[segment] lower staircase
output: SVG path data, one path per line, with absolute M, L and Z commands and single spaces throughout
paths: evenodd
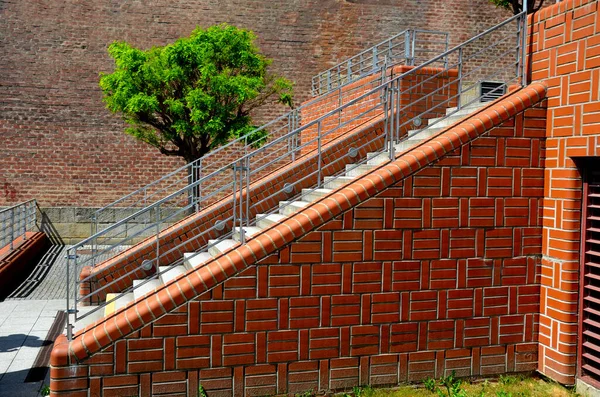
M 158 270 L 158 275 L 147 279 L 133 280 L 133 292 L 116 294 L 112 293 L 107 294 L 106 299 L 107 304 L 102 307 L 89 306 L 79 308 L 80 313 L 91 312 L 74 324 L 73 332 L 77 332 L 92 323 L 126 306 L 131 302 L 140 298 L 190 270 L 201 266 L 214 257 L 218 256 L 239 244 L 243 240 L 237 228 L 230 239 L 210 240 L 208 251 L 184 253 L 183 265 L 177 266 L 161 266 Z M 317 201 L 351 182 L 361 175 L 389 162 L 389 150 L 378 152 L 368 153 L 366 163 L 347 165 L 344 175 L 324 177 L 323 188 L 311 189 L 304 189 L 298 201 L 283 201 L 279 203 L 278 213 L 260 214 L 256 216 L 255 226 L 243 227 L 244 239 L 250 238 L 258 234 L 264 229 L 281 222 L 289 216 L 301 210 L 312 202 Z M 395 154 L 400 154 L 423 142 L 480 109 L 486 104 L 478 101 L 458 109 L 455 107 L 446 109 L 446 116 L 428 120 L 428 125 L 421 129 L 408 131 L 407 138 L 394 145 Z

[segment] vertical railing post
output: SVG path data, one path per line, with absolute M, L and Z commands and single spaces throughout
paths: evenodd
M 198 195 L 195 207 L 197 213 L 200 209 L 200 204 L 202 201 L 202 196 L 203 192 L 202 187 L 203 163 L 203 158 L 198 159 L 197 177 L 196 175 L 197 181 L 197 189 Z
M 72 333 L 71 314 L 75 315 L 77 314 L 71 313 L 70 300 L 70 250 L 67 250 L 66 265 L 66 303 L 67 325 L 67 337 L 69 341 L 72 340 Z
M 160 209 L 161 204 L 159 202 L 158 204 L 155 211 L 156 217 L 156 237 L 155 235 L 156 251 L 155 253 L 156 263 L 155 267 L 157 275 L 159 273 L 160 259 L 160 242 L 161 218 L 161 207 Z
M 347 83 L 350 83 L 352 80 L 352 59 L 349 59 L 347 62 Z
M 11 252 L 14 248 L 14 223 L 15 219 L 14 212 L 14 207 L 10 209 L 10 250 Z
M 373 47 L 372 52 L 372 70 L 376 70 L 377 69 L 378 59 L 378 52 L 376 47 Z
M 417 31 L 415 30 L 412 31 L 411 40 L 411 44 L 410 48 L 411 52 L 411 66 L 415 66 L 416 65 L 415 52 L 416 41 Z
M 524 12 L 522 17 L 523 21 L 522 46 L 521 50 L 522 66 L 522 86 L 526 86 L 528 81 L 527 72 L 527 58 L 526 60 L 527 52 L 527 46 L 528 24 L 528 20 L 527 16 L 528 12 L 527 7 L 527 0 L 523 0 L 523 6 Z
M 245 171 L 246 175 L 245 188 L 245 205 L 246 203 L 245 212 L 245 218 L 246 226 L 250 226 L 250 188 L 249 188 L 251 180 L 250 178 L 251 176 L 250 172 L 251 168 L 251 160 L 250 162 L 251 156 L 246 155 L 245 158 Z M 244 240 L 245 242 L 245 235 Z
M 445 43 L 444 54 L 445 52 L 446 54 L 449 48 L 449 34 L 447 33 L 445 33 Z M 448 69 L 449 59 L 449 55 L 447 54 L 446 55 L 444 58 L 444 68 L 447 69 Z
M 328 70 L 327 73 L 327 91 L 330 91 L 331 89 L 331 70 Z
M 321 188 L 322 166 L 322 152 L 321 147 L 322 143 L 321 140 L 322 128 L 322 124 L 321 120 L 319 120 L 317 126 L 317 138 L 318 160 L 318 177 L 317 188 Z
M 394 99 L 395 101 L 393 82 L 386 85 L 386 97 L 387 119 L 389 139 L 390 142 L 389 155 L 391 161 L 395 158 L 395 144 L 397 140 L 396 135 L 394 129 L 394 121 L 395 117 L 394 110 Z
M 457 110 L 460 110 L 462 105 L 462 86 L 463 64 L 463 60 L 462 62 L 463 54 L 463 47 L 459 47 L 458 52 L 458 75 L 457 96 Z
M 244 212 L 243 208 L 244 204 L 243 198 L 244 182 L 244 166 L 245 156 L 243 160 L 239 162 L 239 178 L 240 176 L 239 185 L 239 227 L 240 241 L 243 245 L 245 242 L 245 235 L 243 227 L 244 219 Z
M 411 59 L 410 55 L 411 53 L 410 44 L 411 46 L 411 30 L 406 30 L 404 36 L 404 56 L 406 65 L 410 65 Z
M 232 168 L 233 173 L 232 178 L 232 215 L 233 213 L 232 220 L 232 233 L 234 233 L 237 225 L 237 200 L 236 196 L 237 192 L 237 162 L 234 162 Z
M 23 226 L 22 224 L 23 232 L 23 236 L 22 234 L 23 241 L 26 241 L 27 220 L 27 204 L 25 204 L 22 208 L 22 218 Z

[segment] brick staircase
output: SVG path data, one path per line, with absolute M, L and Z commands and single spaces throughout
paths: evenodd
M 223 202 L 222 211 L 193 215 L 98 267 L 103 273 L 91 294 L 104 293 L 98 306 L 76 307 L 83 314 L 74 324 L 72 336 L 58 339 L 52 354 L 52 390 L 57 395 L 98 394 L 116 391 L 115 385 L 126 387 L 118 393 L 149 395 L 177 384 L 177 394 L 197 395 L 200 381 L 211 392 L 227 395 L 269 395 L 316 390 L 327 392 L 367 383 L 390 384 L 446 374 L 458 357 L 473 363 L 489 350 L 506 357 L 505 371 L 493 367 L 490 373 L 532 370 L 533 361 L 520 357 L 517 353 L 535 351 L 533 305 L 503 312 L 489 296 L 502 293 L 496 284 L 479 284 L 488 274 L 484 250 L 490 242 L 491 257 L 520 262 L 525 257 L 526 276 L 516 275 L 519 285 L 509 296 L 540 301 L 534 285 L 536 260 L 521 244 L 505 250 L 505 230 L 491 232 L 467 221 L 480 201 L 471 203 L 470 196 L 478 196 L 483 204 L 510 183 L 526 203 L 537 200 L 541 189 L 521 189 L 521 178 L 534 181 L 539 172 L 539 131 L 527 132 L 524 119 L 538 116 L 535 111 L 545 96 L 546 87 L 540 84 L 512 90 L 508 96 L 490 101 L 479 85 L 485 76 L 465 78 L 479 69 L 481 49 L 466 50 L 481 38 L 483 48 L 490 48 L 487 35 L 514 22 L 523 30 L 524 16 L 520 14 L 431 61 L 444 59 L 444 67 L 410 66 L 388 80 L 369 79 L 371 86 L 334 110 L 327 110 L 277 141 L 304 132 L 305 147 L 294 147 L 290 152 L 310 152 L 274 171 L 267 179 L 243 183 Z M 490 328 L 517 321 L 524 327 L 522 339 L 506 338 L 498 330 L 488 332 L 488 340 L 474 347 L 467 336 L 483 315 L 493 319 Z M 497 73 L 504 88 L 521 84 L 520 69 L 500 65 Z M 528 158 L 504 163 L 505 146 L 529 144 Z M 461 279 L 453 284 L 428 285 L 438 275 L 437 262 L 455 261 L 443 277 Z M 243 156 L 245 163 L 233 164 L 234 178 L 248 178 L 252 155 L 260 159 L 262 151 Z M 491 151 L 470 149 L 478 139 L 502 159 L 497 162 L 479 161 Z M 403 200 L 420 200 L 414 192 L 422 191 L 431 196 L 413 211 Z M 390 362 L 387 379 L 380 379 L 368 368 Z M 433 373 L 409 369 L 421 361 L 435 361 Z M 464 377 L 483 373 L 479 361 L 463 371 Z M 220 230 L 198 240 L 195 229 Z M 294 384 L 291 379 L 304 370 L 307 381 Z M 421 280 L 411 282 L 407 269 L 415 270 Z M 435 330 L 440 326 L 448 328 L 440 342 Z M 529 230 L 509 231 L 518 237 L 533 233 Z M 344 380 L 345 367 L 359 372 Z M 523 225 L 535 229 L 537 221 L 534 216 Z M 514 43 L 514 31 L 508 30 L 507 42 Z M 459 350 L 446 357 L 445 347 Z M 409 218 L 421 210 L 418 221 Z M 428 125 L 413 130 L 421 121 Z M 463 66 L 473 60 L 472 70 Z M 364 113 L 366 105 L 375 112 Z M 515 55 L 515 47 L 505 52 Z
M 106 295 L 106 303 L 103 310 L 99 310 L 79 321 L 74 324 L 74 330 L 79 331 L 86 326 L 127 306 L 132 302 L 140 299 L 147 294 L 194 269 L 201 267 L 209 261 L 227 252 L 243 243 L 240 231 L 235 230 L 231 239 L 209 240 L 210 249 L 200 252 L 189 252 L 183 254 L 184 258 L 183 264 L 179 266 L 161 266 L 158 270 L 159 277 L 151 276 L 147 278 L 133 280 L 133 292 L 124 294 L 110 293 Z M 256 226 L 242 227 L 245 239 L 249 239 L 274 225 L 280 224 L 290 216 L 317 201 L 329 195 L 389 161 L 389 152 L 367 152 L 367 163 L 358 165 L 354 164 L 346 164 L 346 170 L 343 176 L 324 176 L 324 188 L 303 189 L 302 194 L 299 200 L 280 202 L 278 213 L 256 215 Z M 459 110 L 455 107 L 446 109 L 447 116 L 429 119 L 428 125 L 423 128 L 408 131 L 408 138 L 394 145 L 394 152 L 398 154 L 404 153 L 458 122 L 468 117 L 479 110 L 486 103 L 477 101 Z M 95 307 L 80 307 L 83 312 L 93 310 Z

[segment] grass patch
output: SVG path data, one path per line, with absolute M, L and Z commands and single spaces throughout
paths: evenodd
M 473 381 L 446 377 L 439 380 L 430 379 L 421 384 L 403 386 L 390 389 L 377 389 L 369 387 L 354 388 L 353 392 L 341 394 L 342 397 L 574 397 L 579 395 L 574 392 L 553 381 L 541 378 L 535 375 L 503 375 L 498 378 L 486 379 L 480 379 Z

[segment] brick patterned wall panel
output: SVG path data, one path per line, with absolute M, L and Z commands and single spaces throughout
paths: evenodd
M 204 296 L 186 303 L 115 346 L 116 352 L 98 353 L 81 365 L 84 372 L 94 374 L 100 383 L 92 385 L 108 395 L 115 379 L 134 380 L 124 376 L 139 376 L 139 388 L 157 393 L 187 393 L 192 385 L 202 384 L 210 395 L 256 395 L 337 390 L 365 383 L 385 385 L 445 375 L 454 370 L 462 376 L 485 375 L 536 369 L 538 331 L 548 329 L 547 321 L 540 317 L 540 279 L 545 278 L 539 256 L 542 236 L 541 215 L 543 189 L 521 190 L 523 175 L 534 174 L 543 164 L 532 159 L 483 166 L 473 152 L 484 146 L 492 152 L 508 147 L 507 141 L 521 137 L 529 116 L 525 112 L 522 123 L 508 122 L 484 135 L 485 145 L 467 144 L 442 161 L 433 164 L 366 201 L 220 285 L 207 300 Z M 543 136 L 527 138 L 543 151 Z M 468 159 L 456 172 L 453 158 Z M 367 218 L 380 219 L 377 225 L 357 222 Z M 58 382 L 60 368 L 53 368 L 53 382 Z M 530 129 L 545 129 L 541 124 Z

